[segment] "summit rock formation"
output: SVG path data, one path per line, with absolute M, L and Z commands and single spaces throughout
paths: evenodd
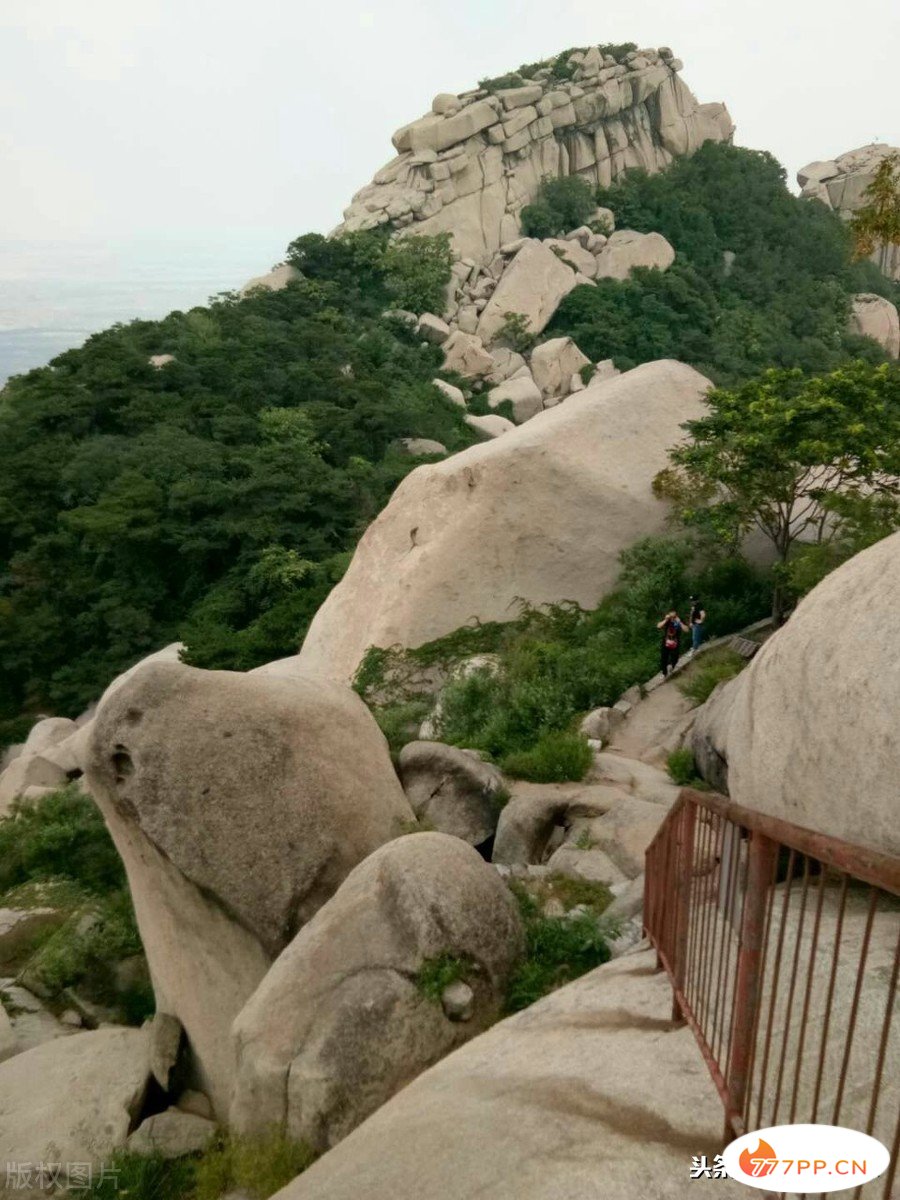
M 362 230 L 388 224 L 420 234 L 451 233 L 456 253 L 482 262 L 518 235 L 520 210 L 533 199 L 543 178 L 578 174 L 595 185 L 606 186 L 630 167 L 655 172 L 667 166 L 675 156 L 692 152 L 708 140 L 730 140 L 735 128 L 723 103 L 700 104 L 678 75 L 683 65 L 668 48 L 639 49 L 593 46 L 523 69 L 520 74 L 458 95 L 436 95 L 430 112 L 398 130 L 392 137 L 398 155 L 355 195 L 336 232 Z M 507 81 L 521 86 L 496 86 Z
M 834 159 L 810 162 L 798 172 L 797 177 L 804 197 L 816 198 L 847 221 L 864 202 L 864 194 L 884 159 L 894 154 L 900 154 L 900 148 L 881 143 L 873 143 L 847 152 Z M 900 246 L 879 246 L 871 256 L 888 278 L 900 280 Z

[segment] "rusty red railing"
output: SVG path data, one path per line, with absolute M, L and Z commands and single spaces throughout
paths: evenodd
M 892 1197 L 900 1139 L 900 1016 L 895 1020 L 900 972 L 900 858 L 880 854 L 739 806 L 719 795 L 684 788 L 646 853 L 644 928 L 672 982 L 674 1016 L 690 1025 L 725 1108 L 725 1141 L 756 1128 L 798 1122 L 840 1124 L 875 1135 L 892 1151 L 889 1172 L 866 1187 L 866 1196 Z

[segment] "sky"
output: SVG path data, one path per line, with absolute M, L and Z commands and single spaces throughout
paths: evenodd
M 900 144 L 900 112 L 896 89 L 900 44 L 900 5 L 893 0 L 752 0 L 622 0 L 618 5 L 585 0 L 137 0 L 0 0 L 0 239 L 68 240 L 173 236 L 277 237 L 285 242 L 305 231 L 332 229 L 353 194 L 392 155 L 391 132 L 428 110 L 434 93 L 465 90 L 477 81 L 575 45 L 623 41 L 670 46 L 685 62 L 683 78 L 702 102 L 725 100 L 737 125 L 736 142 L 773 151 L 793 176 L 800 166 L 876 140 Z

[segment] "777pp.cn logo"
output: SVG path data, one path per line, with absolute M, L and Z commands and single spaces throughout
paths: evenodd
M 722 1160 L 725 1171 L 729 1177 L 750 1187 L 776 1192 L 815 1194 L 857 1187 L 880 1176 L 889 1166 L 890 1155 L 885 1146 L 875 1138 L 855 1130 L 830 1125 L 798 1124 L 766 1128 L 738 1137 L 723 1151 Z

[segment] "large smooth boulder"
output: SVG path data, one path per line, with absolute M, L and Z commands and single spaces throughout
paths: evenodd
M 900 356 L 900 319 L 896 306 L 885 298 L 873 293 L 860 293 L 853 297 L 850 321 L 850 327 L 853 332 L 873 339 L 893 358 Z
M 316 614 L 301 651 L 300 664 L 306 671 L 344 681 L 351 679 L 369 646 L 416 646 L 447 634 L 474 619 L 508 621 L 517 616 L 519 598 L 537 604 L 570 600 L 593 608 L 618 579 L 620 551 L 645 536 L 661 533 L 667 528 L 668 506 L 653 494 L 652 479 L 668 462 L 668 449 L 683 437 L 682 424 L 703 414 L 709 381 L 692 368 L 673 361 L 659 361 L 589 387 L 496 440 L 474 446 L 438 464 L 423 466 L 409 474 L 362 538 L 346 575 Z
M 483 416 L 472 414 L 467 414 L 464 419 L 469 426 L 488 438 L 493 439 L 516 429 L 514 422 L 497 414 L 490 414 Z
M 0 1161 L 17 1164 L 62 1163 L 64 1180 L 66 1163 L 99 1163 L 123 1147 L 142 1105 L 150 1077 L 146 1034 L 140 1029 L 107 1027 L 50 1041 L 0 1063 Z
M 666 974 L 655 969 L 654 950 L 644 950 L 600 967 L 497 1025 L 444 1060 L 400 1092 L 347 1138 L 278 1194 L 278 1200 L 545 1200 L 689 1200 L 694 1186 L 688 1179 L 691 1154 L 706 1154 L 710 1162 L 721 1147 L 721 1105 L 690 1028 L 671 1021 L 672 991 Z M 710 1185 L 709 1194 L 728 1200 L 747 1196 L 743 1185 L 724 1178 Z
M 703 741 L 712 741 L 718 754 L 727 762 L 728 792 L 737 803 L 832 836 L 894 855 L 900 854 L 900 745 L 895 724 L 900 705 L 900 675 L 894 667 L 898 599 L 900 595 L 900 532 L 860 553 L 829 575 L 800 603 L 788 622 L 766 642 L 747 669 L 733 682 L 715 692 L 699 716 L 693 737 L 695 755 L 703 767 Z
M 348 689 L 300 675 L 257 675 L 204 671 L 169 662 L 152 662 L 139 669 L 99 707 L 92 734 L 87 779 L 125 863 L 160 1010 L 178 1017 L 186 1030 L 201 1084 L 221 1117 L 226 1112 L 233 1068 L 227 1039 L 230 1025 L 274 958 L 331 895 L 353 867 L 377 847 L 399 834 L 414 817 L 391 765 L 386 742 L 362 701 Z
M 495 364 L 486 350 L 480 337 L 456 329 L 442 345 L 444 356 L 442 367 L 445 371 L 454 372 L 465 378 L 475 378 L 489 374 Z
M 398 770 L 405 793 L 417 818 L 439 831 L 461 838 L 475 846 L 482 845 L 496 830 L 500 795 L 504 787 L 503 775 L 498 768 L 477 758 L 474 754 L 440 742 L 428 741 L 414 741 L 404 746 L 399 755 Z
M 334 1144 L 429 1065 L 491 1024 L 499 1014 L 508 976 L 523 949 L 523 935 L 515 902 L 498 874 L 461 840 L 441 833 L 420 833 L 401 838 L 378 850 L 355 869 L 332 898 L 281 955 L 234 1025 L 237 1082 L 230 1117 L 232 1127 L 243 1132 L 276 1126 L 320 1149 Z M 460 960 L 472 998 L 468 1014 L 426 993 L 419 979 L 423 968 L 449 958 Z
M 560 337 L 543 342 L 534 349 L 531 356 L 530 367 L 535 382 L 544 396 L 555 396 L 567 393 L 570 389 L 571 377 L 591 362 L 580 350 L 571 337 Z
M 484 344 L 489 344 L 502 329 L 510 313 L 521 315 L 525 320 L 528 333 L 532 335 L 540 334 L 549 322 L 563 298 L 576 286 L 576 278 L 572 269 L 558 258 L 549 247 L 540 242 L 528 239 L 507 267 L 481 314 L 477 331 Z
M 641 233 L 630 230 L 620 230 L 611 235 L 597 257 L 597 278 L 627 279 L 636 267 L 652 268 L 665 271 L 675 259 L 674 247 L 659 233 Z
M 529 374 L 507 380 L 491 390 L 487 399 L 490 407 L 496 408 L 506 400 L 512 405 L 514 423 L 521 424 L 530 419 L 543 409 L 542 394 Z
M 66 773 L 58 766 L 43 755 L 23 752 L 12 761 L 0 777 L 0 817 L 5 816 L 10 810 L 14 801 L 29 789 L 35 787 L 53 790 L 64 786 L 67 781 Z

